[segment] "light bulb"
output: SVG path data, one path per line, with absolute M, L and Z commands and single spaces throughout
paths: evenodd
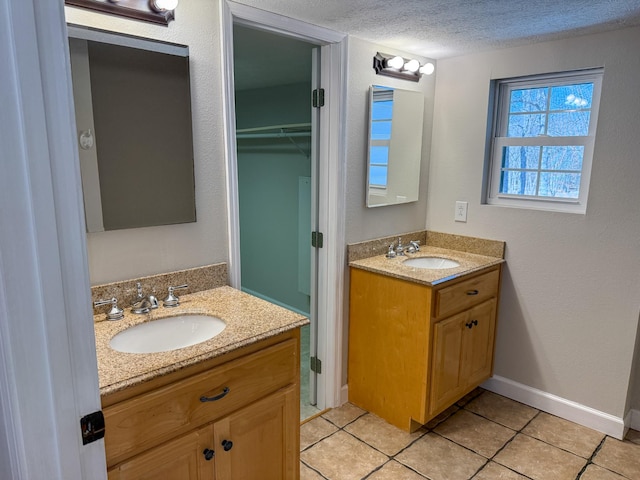
M 159 12 L 175 10 L 178 4 L 178 0 L 150 0 L 149 4 L 150 4 L 151 8 L 157 12 Z
M 434 72 L 435 68 L 435 66 L 431 63 L 429 62 L 422 66 L 419 71 L 421 74 L 430 75 Z
M 391 68 L 398 69 L 398 70 L 402 68 L 404 64 L 404 60 L 401 56 L 396 56 L 394 57 L 386 60 L 386 65 Z
M 408 62 L 404 64 L 404 69 L 412 73 L 413 73 L 417 72 L 420 67 L 420 65 L 418 61 L 414 59 L 413 59 L 408 61 Z

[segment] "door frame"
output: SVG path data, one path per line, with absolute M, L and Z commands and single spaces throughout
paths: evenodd
M 318 205 L 319 209 L 318 224 L 320 230 L 324 235 L 324 247 L 318 251 L 318 287 L 317 291 L 318 319 L 318 357 L 323 361 L 323 374 L 318 378 L 317 405 L 320 409 L 330 408 L 341 404 L 343 341 L 343 313 L 345 245 L 345 225 L 344 204 L 345 200 L 346 108 L 347 39 L 345 34 L 290 18 L 230 1 L 220 1 L 221 10 L 222 56 L 224 60 L 223 89 L 224 128 L 227 188 L 227 214 L 229 238 L 229 282 L 232 287 L 240 288 L 240 240 L 235 108 L 234 103 L 233 24 L 237 23 L 317 44 L 321 47 L 321 83 L 325 89 L 325 106 L 320 109 L 320 115 Z

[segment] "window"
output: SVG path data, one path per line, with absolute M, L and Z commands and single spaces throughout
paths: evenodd
M 492 204 L 581 213 L 585 213 L 595 136 L 602 77 L 602 69 L 555 75 L 548 75 L 495 81 L 494 86 L 494 104 L 487 195 L 487 203 Z
M 382 189 L 387 188 L 388 178 L 388 166 L 392 124 L 393 108 L 393 88 L 385 89 L 378 86 L 373 92 L 373 97 L 371 107 L 370 145 L 369 160 L 369 181 L 370 187 Z

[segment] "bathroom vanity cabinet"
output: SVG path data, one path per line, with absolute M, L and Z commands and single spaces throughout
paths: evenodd
M 105 443 L 109 480 L 152 479 L 165 478 L 221 480 L 262 478 L 260 479 L 299 479 L 299 328 L 274 337 L 118 392 L 102 399 L 106 426 Z
M 501 264 L 432 286 L 413 282 L 357 268 L 351 268 L 349 335 L 349 401 L 383 418 L 392 424 L 407 431 L 413 431 L 436 416 L 491 376 L 492 371 Z

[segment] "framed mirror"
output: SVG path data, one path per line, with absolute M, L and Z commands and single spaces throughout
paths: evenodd
M 424 110 L 424 98 L 423 93 L 375 85 L 370 88 L 368 150 L 366 207 L 377 207 L 418 201 Z
M 69 35 L 73 88 L 87 230 L 93 232 L 192 222 L 196 222 L 190 85 L 188 47 L 69 25 Z

